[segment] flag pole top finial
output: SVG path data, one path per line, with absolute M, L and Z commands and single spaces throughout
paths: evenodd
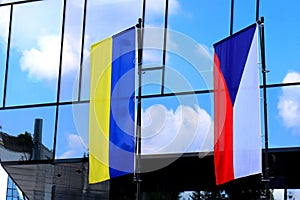
M 142 24 L 142 18 L 140 18 L 139 17 L 138 22 L 136 25 L 137 28 L 141 28 Z
M 262 25 L 263 27 L 264 23 L 264 17 L 263 16 L 258 20 L 257 21 L 258 25 Z

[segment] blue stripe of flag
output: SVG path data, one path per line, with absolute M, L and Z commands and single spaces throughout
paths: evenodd
M 243 34 L 240 34 L 242 32 L 238 32 L 239 34 L 235 34 L 230 37 L 228 37 L 225 41 L 219 42 L 214 45 L 215 52 L 220 61 L 220 67 L 226 83 L 229 93 L 232 104 L 233 106 L 235 101 L 237 92 L 239 87 L 246 61 L 248 57 L 248 53 L 251 45 L 253 36 L 256 28 L 256 24 L 254 24 L 243 30 L 242 29 Z M 228 51 L 225 50 L 228 49 Z
M 134 121 L 135 107 L 134 103 L 135 93 L 135 61 L 135 28 L 133 27 L 112 37 L 112 61 L 111 98 L 110 125 L 109 163 L 110 177 L 112 178 L 126 174 L 134 171 L 134 151 L 135 147 L 134 136 L 134 132 L 135 126 Z

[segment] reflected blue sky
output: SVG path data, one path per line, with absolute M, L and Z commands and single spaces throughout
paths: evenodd
M 57 86 L 63 1 L 57 0 L 29 3 L 25 5 L 16 5 L 14 10 L 12 38 L 11 42 L 6 99 L 6 106 L 11 106 L 55 102 L 57 95 Z M 211 89 L 212 64 L 213 44 L 229 35 L 230 15 L 230 1 L 170 0 L 168 28 L 170 29 L 167 46 L 165 88 L 165 92 L 180 92 L 192 90 L 204 90 Z M 274 0 L 271 7 L 269 1 L 261 0 L 260 12 L 265 18 L 266 59 L 267 67 L 270 71 L 267 75 L 267 84 L 300 81 L 300 27 L 298 23 L 300 15 L 296 8 L 300 7 L 300 2 L 296 0 L 286 1 Z M 89 100 L 89 51 L 92 44 L 123 30 L 137 23 L 137 19 L 142 15 L 142 2 L 137 0 L 101 1 L 88 1 L 84 42 L 83 75 L 81 90 L 81 100 Z M 298 119 L 300 115 L 300 99 L 297 92 L 287 92 L 282 88 L 268 88 L 268 115 L 270 147 L 290 147 L 299 146 L 299 126 L 293 125 L 292 121 Z M 65 102 L 77 100 L 78 94 L 78 71 L 80 64 L 80 57 L 83 9 L 83 0 L 79 1 L 67 1 L 61 86 L 60 101 Z M 57 147 L 56 158 L 81 157 L 87 152 L 88 114 L 88 104 L 83 104 L 84 109 L 74 112 L 73 105 L 61 106 L 59 110 L 59 121 L 57 135 Z M 175 117 L 176 110 L 182 105 L 191 107 L 191 112 L 182 112 L 181 118 L 186 119 L 184 115 L 193 113 L 196 118 L 209 120 L 209 124 L 213 122 L 212 99 L 210 94 L 196 94 L 192 104 L 189 97 L 173 97 L 149 98 L 142 100 L 143 112 L 162 110 L 170 117 Z M 1 110 L 1 125 L 4 131 L 15 134 L 25 130 L 31 130 L 33 125 L 32 119 L 39 115 L 45 119 L 45 145 L 52 148 L 54 136 L 55 109 L 52 107 L 32 109 Z M 236 0 L 235 5 L 233 31 L 235 32 L 255 22 L 255 1 L 248 1 Z M 9 9 L 5 8 L 0 8 L 0 39 L 0 97 L 3 97 L 4 71 L 5 67 Z M 145 19 L 146 27 L 162 28 L 164 21 L 164 4 L 157 3 L 147 3 Z M 158 43 L 159 48 L 145 50 L 144 57 L 145 67 L 162 65 L 162 32 L 158 32 L 158 36 L 149 35 L 149 40 Z M 143 95 L 159 94 L 161 87 L 161 71 L 147 71 L 143 76 Z M 201 60 L 191 61 L 189 56 L 193 54 L 197 47 L 202 49 L 194 57 L 200 56 Z M 183 43 L 186 39 L 193 44 L 198 44 L 193 48 L 183 48 Z M 86 117 L 79 121 L 73 118 L 78 115 Z M 279 106 L 280 102 L 286 102 L 285 107 Z M 295 87 L 291 89 L 298 92 L 299 88 Z M 202 125 L 199 120 L 194 126 Z M 294 114 L 288 116 L 289 110 Z M 28 19 L 32 23 L 25 23 Z M 210 133 L 206 128 L 205 133 Z M 180 47 L 185 51 L 180 51 Z

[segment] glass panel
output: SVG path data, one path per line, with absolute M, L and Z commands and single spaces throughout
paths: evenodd
M 189 95 L 180 95 L 169 97 L 152 98 L 142 99 L 142 154 L 154 154 L 177 153 L 181 154 L 188 152 L 208 152 L 212 150 L 213 140 L 212 124 L 213 120 L 211 115 L 212 111 L 212 94 L 200 94 L 198 95 L 193 94 Z
M 10 7 L 6 6 L 4 7 L 0 7 L 0 103 L 1 107 L 3 103 L 4 81 L 6 64 L 7 44 L 8 35 L 9 25 Z
M 219 1 L 217 0 L 206 1 L 192 0 L 187 1 L 183 0 L 173 1 L 173 12 L 170 12 L 169 19 L 169 25 L 168 27 L 172 30 L 177 31 L 185 35 L 198 43 L 205 45 L 207 49 L 212 48 L 212 44 L 216 42 L 229 35 L 230 11 L 230 0 Z
M 268 109 L 268 113 L 269 143 L 269 147 L 273 148 L 284 147 L 300 147 L 300 127 L 299 123 L 300 119 L 300 86 L 286 86 L 276 88 L 268 89 L 267 93 Z
M 154 70 L 152 71 L 146 71 L 142 73 L 142 95 L 146 95 L 159 94 L 161 93 L 161 87 L 162 75 L 162 71 L 160 70 Z M 136 75 L 136 80 L 138 80 L 138 75 Z M 138 95 L 138 91 L 136 91 L 136 95 Z M 136 82 L 136 86 L 138 86 L 137 84 Z
M 174 88 L 176 92 L 194 89 L 195 90 L 212 89 L 213 87 L 212 79 L 213 53 L 213 44 L 222 39 L 228 36 L 229 26 L 229 19 L 230 1 L 215 2 L 213 1 L 199 1 L 193 0 L 191 1 L 178 1 L 179 9 L 169 16 L 169 28 L 172 29 L 168 32 L 167 49 L 167 61 L 166 82 Z M 174 78 L 175 71 L 178 76 Z M 186 84 L 181 84 L 183 80 Z M 218 15 L 212 14 L 214 13 L 218 13 Z
M 86 32 L 86 36 L 88 36 L 88 40 L 86 42 L 85 46 L 89 51 L 90 46 L 95 43 L 102 40 L 107 37 L 109 37 L 121 31 L 133 26 L 138 22 L 138 18 L 140 18 L 141 10 L 141 1 L 136 1 L 133 3 L 129 3 L 126 1 L 107 1 L 89 0 L 87 10 Z
M 89 78 L 90 74 L 89 70 L 90 64 L 89 66 L 90 61 L 89 52 L 91 45 L 102 40 L 137 24 L 138 20 L 141 16 L 141 11 L 142 1 L 134 1 L 134 3 L 129 3 L 126 1 L 120 1 L 116 2 L 112 1 L 108 1 L 88 0 L 87 5 L 86 27 L 85 36 L 85 47 L 83 63 L 83 69 L 81 91 L 81 100 L 89 100 Z
M 81 92 L 81 100 L 89 100 L 90 98 L 90 57 L 88 52 L 85 52 L 84 54 L 82 68 Z M 79 84 L 77 83 L 76 83 L 77 85 Z M 74 94 L 76 94 L 75 91 Z M 77 80 L 78 82 L 78 79 Z
M 300 198 L 300 190 L 298 189 L 287 189 L 287 191 L 286 191 L 288 199 L 292 199 L 291 200 L 295 199 L 295 200 Z
M 233 33 L 237 32 L 256 22 L 256 1 L 249 1 L 239 0 L 235 0 L 234 3 L 234 10 L 233 29 Z
M 88 102 L 83 104 L 76 104 L 60 106 L 59 112 L 60 110 L 58 129 L 57 133 L 56 152 L 55 159 L 67 158 L 80 158 L 84 157 L 88 155 L 88 128 L 89 110 L 89 106 Z
M 43 1 L 17 5 L 14 8 L 12 26 L 8 78 L 7 97 L 6 101 L 8 105 L 16 105 L 37 103 L 52 102 L 56 100 L 57 79 L 57 75 L 59 63 L 61 18 L 61 2 L 57 0 L 53 1 Z
M 158 27 L 162 28 L 164 27 L 165 9 L 165 1 L 144 1 L 146 2 L 145 7 L 145 27 Z M 173 11 L 173 6 L 174 2 L 176 5 L 176 1 L 168 1 L 170 2 L 169 9 L 171 14 Z
M 150 27 L 152 28 L 145 28 L 144 31 L 143 50 L 143 68 L 160 67 L 163 65 L 163 59 L 162 61 L 163 55 L 163 43 L 164 39 L 163 34 L 163 29 L 155 27 Z
M 8 175 L 7 173 L 3 168 L 1 164 L 0 169 L 0 178 L 1 176 L 0 183 L 1 184 L 0 191 L 0 197 L 1 199 L 5 199 L 5 196 L 7 192 L 8 180 Z
M 13 181 L 10 177 L 5 181 L 7 181 L 7 185 L 6 200 L 21 200 L 25 199 L 25 198 L 21 191 L 18 187 Z
M 22 2 L 25 0 L 2 0 L 2 3 L 0 4 L 11 3 Z
M 39 108 L 16 109 L 10 110 L 1 110 L 0 113 L 1 133 L 1 146 L 0 157 L 2 161 L 34 160 L 47 160 L 53 158 L 54 124 L 55 114 L 55 107 L 41 107 Z
M 79 73 L 80 60 L 81 50 L 83 17 L 83 0 L 79 1 L 68 1 L 66 5 L 65 33 L 64 38 L 64 46 L 62 64 L 62 73 L 60 97 L 60 101 L 69 101 L 78 99 L 78 81 L 77 81 Z
M 213 71 L 212 69 L 213 63 L 210 56 L 208 55 L 206 51 L 202 51 L 197 44 L 193 44 L 188 45 L 188 41 L 184 41 L 186 46 L 178 44 L 178 46 L 184 48 L 175 53 L 168 53 L 168 59 L 165 76 L 165 87 L 174 92 L 178 92 L 193 91 L 202 90 L 213 89 Z
M 299 23 L 300 19 L 300 11 L 299 13 L 300 2 L 297 0 L 286 1 L 276 0 L 272 1 L 272 7 L 269 1 L 263 0 L 261 3 L 261 13 L 265 18 L 265 33 L 266 55 L 266 61 L 267 69 L 271 71 L 268 74 L 268 83 L 281 83 L 284 78 L 288 73 L 293 72 L 300 74 L 300 50 L 299 46 L 300 40 L 300 27 Z

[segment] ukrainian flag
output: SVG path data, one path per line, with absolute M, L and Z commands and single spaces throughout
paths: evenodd
M 135 97 L 135 77 L 136 39 L 135 26 L 103 40 L 91 46 L 90 53 L 90 102 L 89 125 L 89 183 L 95 183 L 104 181 L 112 178 L 134 172 L 134 152 L 135 146 L 134 135 L 135 125 L 134 121 L 135 105 L 134 101 Z

